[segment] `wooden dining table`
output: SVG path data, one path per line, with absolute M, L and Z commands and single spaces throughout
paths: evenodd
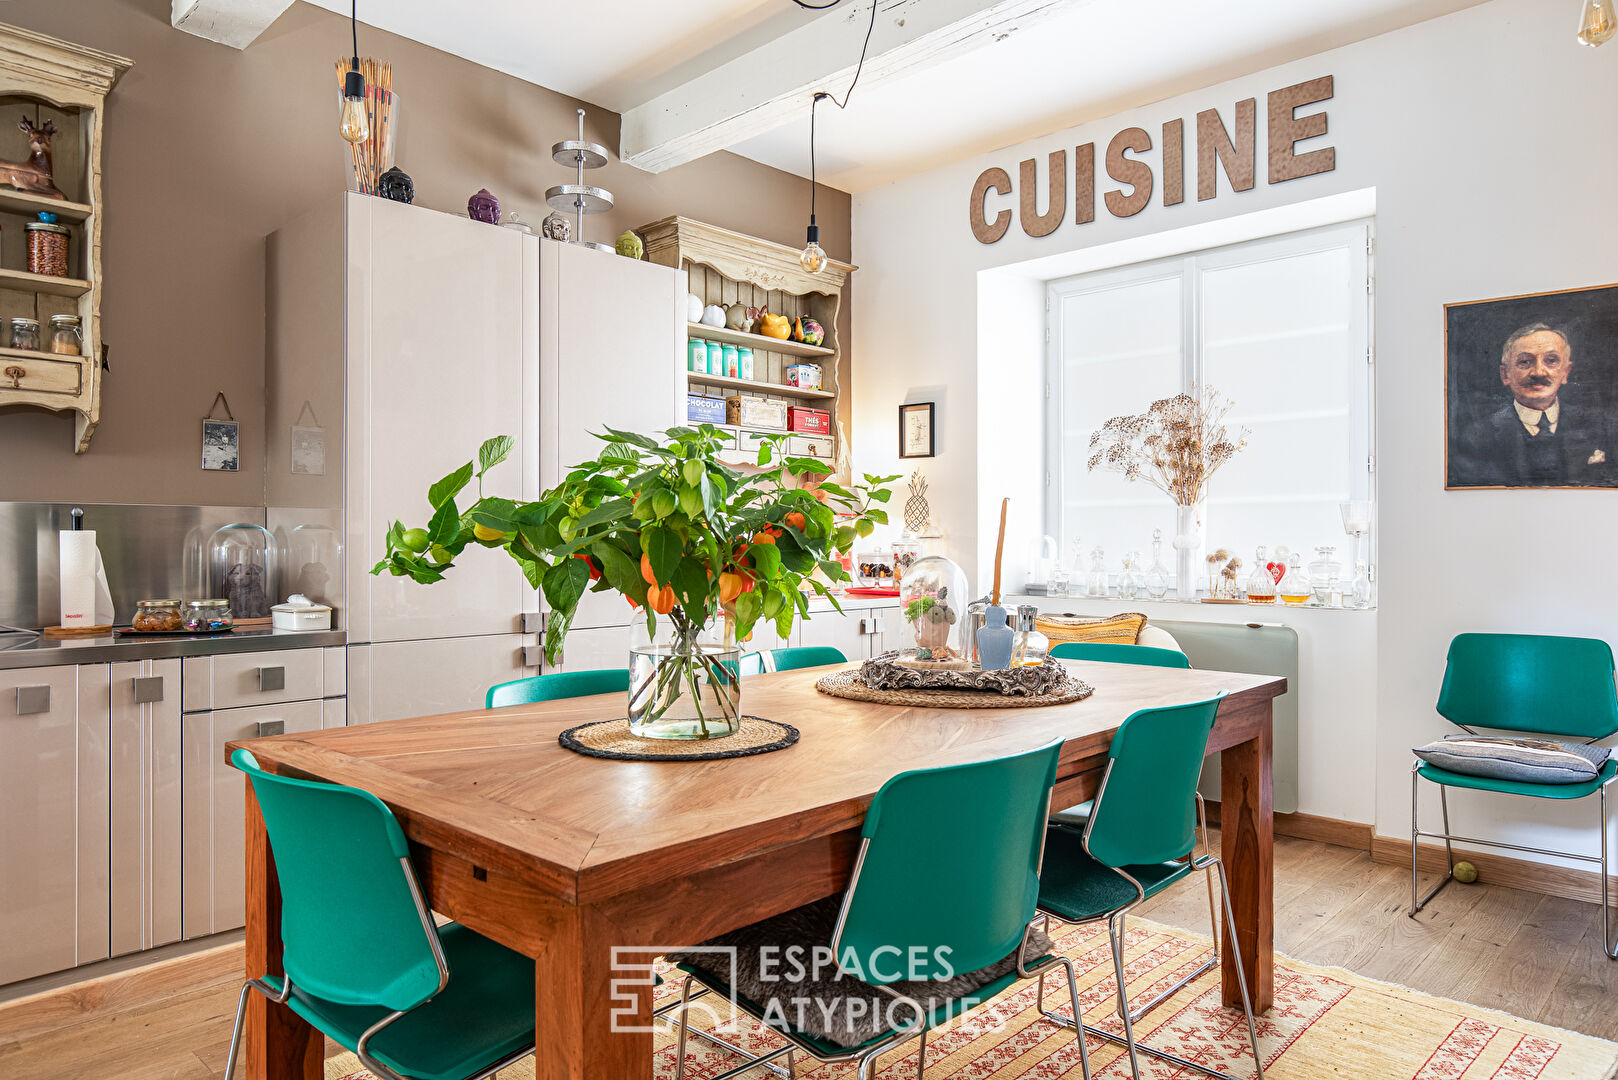
M 411 843 L 413 861 L 431 909 L 535 959 L 536 1073 L 539 1080 L 646 1080 L 654 1071 L 650 963 L 658 955 L 837 893 L 851 878 L 863 816 L 880 785 L 902 771 L 988 759 L 1063 740 L 1053 807 L 1072 806 L 1095 796 L 1113 732 L 1135 710 L 1202 700 L 1224 690 L 1208 750 L 1221 755 L 1221 846 L 1230 874 L 1236 944 L 1255 1009 L 1268 1009 L 1272 991 L 1272 700 L 1286 690 L 1285 679 L 1260 675 L 1067 661 L 1072 673 L 1095 689 L 1084 701 L 1039 708 L 955 709 L 884 705 L 835 698 L 816 692 L 815 681 L 835 668 L 806 669 L 745 679 L 742 711 L 796 726 L 802 738 L 787 750 L 705 762 L 638 762 L 584 757 L 559 746 L 558 733 L 577 724 L 623 715 L 623 694 L 605 695 L 293 734 L 244 742 L 267 771 L 368 789 L 393 809 Z M 252 994 L 240 1077 L 311 1080 L 321 1077 L 323 1038 L 291 1010 Z M 246 967 L 249 977 L 280 971 L 280 916 L 274 859 L 250 785 L 247 794 Z M 1240 1003 L 1233 951 L 1225 949 L 1222 986 L 1226 1004 Z

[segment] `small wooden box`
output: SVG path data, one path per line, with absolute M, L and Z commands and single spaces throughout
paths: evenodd
M 788 412 L 785 403 L 738 395 L 726 398 L 726 420 L 727 424 L 778 431 L 786 431 Z
M 787 420 L 788 430 L 797 433 L 816 435 L 830 435 L 831 419 L 828 411 L 796 406 L 787 408 Z

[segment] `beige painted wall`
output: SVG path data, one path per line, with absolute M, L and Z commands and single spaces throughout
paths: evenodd
M 346 147 L 335 134 L 335 60 L 348 52 L 347 21 L 307 4 L 295 4 L 245 53 L 170 28 L 168 0 L 13 0 L 0 8 L 0 20 L 127 56 L 136 62 L 110 98 L 104 166 L 106 191 L 104 337 L 111 349 L 100 428 L 87 455 L 74 456 L 72 414 L 0 410 L 0 500 L 259 504 L 263 485 L 264 237 L 346 183 Z M 418 205 L 463 212 L 468 195 L 485 186 L 531 222 L 544 217 L 543 191 L 566 177 L 548 154 L 553 141 L 574 137 L 576 101 L 442 52 L 361 27 L 361 52 L 392 60 L 403 111 L 397 162 L 415 179 Z M 655 177 L 615 162 L 589 178 L 616 193 L 616 210 L 586 223 L 589 238 L 608 241 L 624 229 L 678 213 L 788 244 L 802 244 L 807 182 L 724 152 Z M 217 390 L 223 390 L 243 427 L 241 472 L 233 474 L 200 470 L 199 421 Z M 824 246 L 838 259 L 849 255 L 849 196 L 823 188 L 818 207 Z M 591 107 L 587 135 L 617 149 L 617 115 Z M 453 376 L 457 312 L 444 312 L 445 359 Z M 846 300 L 840 338 L 850 341 Z

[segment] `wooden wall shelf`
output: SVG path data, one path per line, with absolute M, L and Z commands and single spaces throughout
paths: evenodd
M 0 288 L 74 298 L 81 297 L 92 291 L 94 286 L 91 280 L 42 275 L 0 267 Z M 48 326 L 42 326 L 42 334 L 48 333 Z
M 688 373 L 688 382 L 695 384 L 704 384 L 761 394 L 809 399 L 827 400 L 836 398 L 836 392 L 803 388 L 757 380 L 746 380 L 724 376 L 693 373 Z
M 31 215 L 40 212 L 56 213 L 63 222 L 79 222 L 88 219 L 95 210 L 89 204 L 74 202 L 0 187 L 0 209 Z
M 771 351 L 797 357 L 818 358 L 836 357 L 836 350 L 777 338 L 698 323 L 688 323 L 688 336 L 748 347 L 758 351 Z

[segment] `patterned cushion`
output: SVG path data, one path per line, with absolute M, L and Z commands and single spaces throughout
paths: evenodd
M 1086 617 L 1068 614 L 1052 615 L 1041 614 L 1036 621 L 1037 629 L 1044 633 L 1053 644 L 1068 642 L 1084 642 L 1122 644 L 1137 644 L 1140 633 L 1147 623 L 1147 616 L 1136 613 L 1125 613 L 1107 617 Z
M 1565 743 L 1540 739 L 1463 735 L 1451 737 L 1414 749 L 1415 755 L 1425 762 L 1454 773 L 1518 782 L 1553 784 L 1583 783 L 1594 779 L 1613 751 L 1607 748 L 1578 743 Z

